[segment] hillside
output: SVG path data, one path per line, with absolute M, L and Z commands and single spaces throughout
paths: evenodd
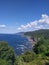
M 47 39 L 43 37 L 41 37 L 40 40 L 37 41 L 37 44 L 35 44 L 32 50 L 33 51 L 26 51 L 24 54 L 17 56 L 17 54 L 15 54 L 15 50 L 14 52 L 13 48 L 10 47 L 7 42 L 5 42 L 1 41 L 0 44 L 0 65 L 49 65 L 49 39 L 47 37 Z M 26 32 L 30 34 L 30 36 L 33 36 L 33 32 L 35 37 L 36 35 L 39 36 L 43 36 L 41 35 L 45 36 L 47 34 L 46 38 L 48 35 L 49 37 L 49 32 L 48 34 L 49 30 L 36 30 L 38 31 L 30 32 Z M 31 33 L 32 33 L 32 34 L 31 35 Z
M 19 32 L 15 34 L 19 35 L 23 35 L 25 33 L 23 32 Z
M 39 37 L 43 36 L 45 38 L 49 38 L 49 29 L 39 29 L 41 30 L 32 31 L 24 33 L 24 35 L 34 37 Z

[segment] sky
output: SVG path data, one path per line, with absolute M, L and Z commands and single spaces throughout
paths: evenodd
M 40 29 L 46 29 L 44 28 L 49 29 L 49 0 L 0 0 L 0 33 L 8 33 L 13 34 L 14 33 L 21 32 L 32 31 Z

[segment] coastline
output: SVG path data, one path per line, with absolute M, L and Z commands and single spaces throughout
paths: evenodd
M 36 41 L 32 41 L 34 40 L 30 37 L 32 36 L 28 36 L 23 34 L 23 36 L 27 38 L 28 40 L 32 45 L 32 48 L 36 43 Z

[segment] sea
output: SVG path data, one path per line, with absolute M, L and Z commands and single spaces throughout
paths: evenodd
M 14 50 L 17 55 L 19 55 L 23 54 L 27 51 L 32 51 L 32 45 L 30 41 L 29 42 L 28 38 L 22 35 L 16 34 L 0 34 L 0 41 L 4 41 L 8 43 L 9 46 L 13 47 Z

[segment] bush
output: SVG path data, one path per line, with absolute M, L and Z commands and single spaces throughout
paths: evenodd
M 15 55 L 14 51 L 11 47 L 10 48 L 6 42 L 0 42 L 0 59 L 2 59 L 8 61 L 8 63 L 13 63 L 11 64 L 13 65 L 15 61 Z M 8 64 L 8 65 L 9 65 L 10 64 Z
M 34 47 L 33 49 L 36 54 L 42 53 L 48 50 L 49 48 L 49 43 L 48 45 L 49 41 L 42 38 L 41 38 Z
M 33 53 L 28 51 L 24 53 L 23 58 L 24 62 L 28 62 L 32 61 L 35 57 L 35 53 Z

